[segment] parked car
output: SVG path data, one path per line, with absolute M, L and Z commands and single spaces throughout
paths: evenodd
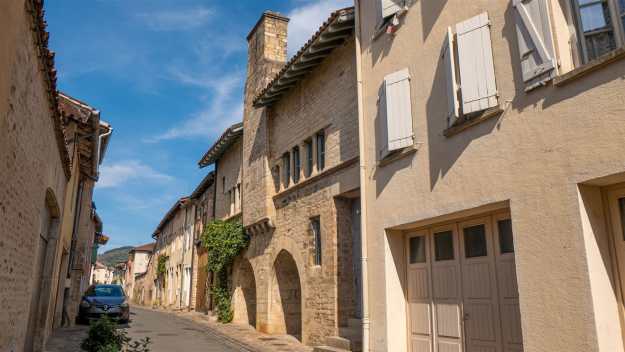
M 127 298 L 121 285 L 110 285 L 112 284 L 102 285 L 91 285 L 86 291 L 81 300 L 78 318 L 79 322 L 86 322 L 91 319 L 98 319 L 103 316 L 107 316 L 113 319 L 117 320 L 121 323 L 127 323 L 129 319 L 130 310 Z

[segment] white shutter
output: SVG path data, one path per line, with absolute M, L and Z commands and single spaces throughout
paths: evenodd
M 463 114 L 467 114 L 487 109 L 497 105 L 497 92 L 494 69 L 491 38 L 490 33 L 490 24 L 487 13 L 482 14 L 456 25 L 459 65 L 461 90 L 462 94 Z
M 447 71 L 447 84 L 448 106 L 448 118 L 447 116 L 448 127 L 452 125 L 460 116 L 459 108 L 458 87 L 456 73 L 456 61 L 454 47 L 454 36 L 451 28 L 448 28 L 448 33 L 444 47 L 444 51 L 443 56 L 445 67 Z
M 382 13 L 382 17 L 385 18 L 392 16 L 401 11 L 404 6 L 404 0 L 380 0 L 381 2 Z
M 390 74 L 385 78 L 386 111 L 387 133 L 387 144 L 386 149 L 383 154 L 409 146 L 413 144 L 413 134 L 411 104 L 410 83 L 410 77 L 408 69 L 403 70 Z
M 513 0 L 516 16 L 516 28 L 523 79 L 530 89 L 535 87 L 553 78 L 556 73 L 556 69 L 555 52 L 548 14 L 547 0 Z

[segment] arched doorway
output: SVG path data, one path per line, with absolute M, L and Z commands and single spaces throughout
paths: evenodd
M 301 341 L 302 339 L 302 304 L 300 279 L 296 263 L 292 255 L 285 250 L 282 250 L 275 259 L 273 267 L 275 275 L 272 286 L 271 314 L 270 318 L 273 324 L 275 333 L 282 333 L 294 336 Z
M 252 326 L 256 327 L 256 284 L 253 269 L 250 262 L 246 259 L 241 259 L 237 264 L 233 279 L 233 284 L 234 290 L 233 294 L 234 322 L 241 323 L 246 323 Z

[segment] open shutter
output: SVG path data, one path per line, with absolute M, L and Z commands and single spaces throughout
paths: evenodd
M 392 16 L 401 11 L 404 6 L 404 0 L 380 0 L 381 4 L 382 12 L 382 17 L 385 18 Z
M 555 52 L 550 24 L 549 22 L 547 0 L 513 0 L 513 3 L 516 15 L 516 28 L 523 79 L 529 89 L 536 87 L 553 78 L 556 73 L 556 69 Z
M 387 144 L 386 149 L 382 154 L 384 155 L 389 152 L 409 146 L 413 144 L 413 134 L 411 104 L 410 85 L 410 77 L 408 69 L 403 70 L 393 73 L 385 77 L 386 112 L 387 130 Z
M 463 114 L 468 114 L 474 112 L 480 111 L 497 106 L 497 91 L 495 78 L 490 29 L 490 24 L 487 13 L 482 14 L 456 25 L 459 65 L 461 89 L 462 93 Z
M 448 28 L 448 33 L 444 47 L 443 59 L 447 73 L 446 77 L 447 81 L 448 109 L 448 114 L 447 118 L 448 126 L 450 126 L 460 117 L 458 93 L 458 87 L 456 73 L 456 63 L 454 47 L 454 36 L 451 28 Z

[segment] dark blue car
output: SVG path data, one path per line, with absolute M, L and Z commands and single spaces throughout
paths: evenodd
M 92 285 L 87 290 L 81 300 L 79 311 L 78 320 L 84 322 L 94 319 L 98 319 L 103 316 L 107 316 L 122 323 L 128 323 L 130 311 L 125 293 L 120 285 Z

